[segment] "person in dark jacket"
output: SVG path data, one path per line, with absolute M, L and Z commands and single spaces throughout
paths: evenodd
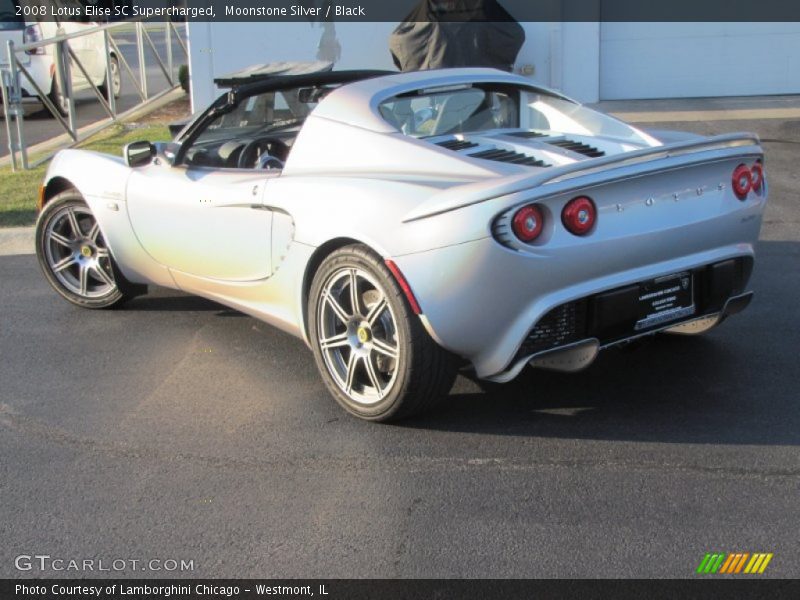
M 492 67 L 510 71 L 525 40 L 525 34 L 521 25 L 495 0 L 422 0 L 390 36 L 389 46 L 395 65 L 402 71 L 422 70 L 451 67 Z

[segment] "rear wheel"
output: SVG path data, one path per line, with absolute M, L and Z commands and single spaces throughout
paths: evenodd
M 350 413 L 367 420 L 384 421 L 402 419 L 430 409 L 449 392 L 455 378 L 457 364 L 453 356 L 432 340 L 410 308 L 406 299 L 383 262 L 365 246 L 353 245 L 336 250 L 322 263 L 311 286 L 308 314 L 311 341 L 318 368 L 327 386 L 338 403 Z
M 119 60 L 114 56 L 109 57 L 109 65 L 111 73 L 111 84 L 109 87 L 108 76 L 107 74 L 103 82 L 98 88 L 102 95 L 107 99 L 111 98 L 110 92 L 112 92 L 115 99 L 120 97 L 122 81 Z
M 76 190 L 68 190 L 58 195 L 46 205 L 39 217 L 36 227 L 36 248 L 38 260 L 44 274 L 51 286 L 64 298 L 75 305 L 87 308 L 111 308 L 134 294 L 123 291 L 129 285 L 117 271 L 98 224 L 88 206 Z

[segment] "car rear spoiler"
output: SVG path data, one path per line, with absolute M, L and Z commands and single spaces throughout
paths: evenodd
M 549 168 L 534 175 L 525 174 L 499 179 L 491 179 L 454 187 L 437 194 L 405 216 L 403 222 L 412 222 L 537 187 L 538 196 L 565 192 L 571 188 L 608 181 L 609 170 L 620 169 L 619 178 L 661 169 L 668 165 L 652 165 L 655 161 L 673 159 L 685 159 L 681 162 L 698 162 L 709 159 L 705 156 L 697 156 L 697 160 L 690 160 L 695 155 L 700 155 L 710 152 L 719 152 L 719 158 L 724 158 L 733 150 L 750 147 L 753 153 L 761 153 L 760 140 L 755 133 L 732 133 L 700 139 L 680 142 L 582 161 L 559 167 Z M 543 189 L 549 185 L 554 185 L 555 189 Z M 576 178 L 581 181 L 570 185 Z M 652 168 L 642 167 L 649 164 Z M 599 174 L 603 176 L 591 177 Z

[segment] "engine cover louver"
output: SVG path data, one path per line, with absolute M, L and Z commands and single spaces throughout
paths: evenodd
M 488 149 L 480 152 L 469 154 L 470 157 L 522 165 L 540 167 L 551 167 L 552 165 L 544 162 L 535 158 L 521 153 L 508 150 L 498 149 Z
M 533 131 L 525 131 L 519 132 L 510 133 L 511 136 L 523 138 L 528 139 L 542 137 L 546 137 L 545 134 Z
M 464 140 L 452 139 L 454 140 L 447 140 L 442 142 L 438 142 L 437 145 L 450 150 L 455 151 L 459 151 L 468 149 L 473 148 L 478 146 L 478 144 Z
M 564 149 L 570 151 L 578 153 L 592 158 L 605 156 L 605 152 L 587 144 L 566 139 L 555 141 L 548 141 L 547 143 Z

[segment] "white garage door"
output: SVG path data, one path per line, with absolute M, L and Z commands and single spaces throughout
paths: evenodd
M 800 93 L 800 23 L 601 23 L 601 57 L 600 90 L 601 100 L 783 94 Z

